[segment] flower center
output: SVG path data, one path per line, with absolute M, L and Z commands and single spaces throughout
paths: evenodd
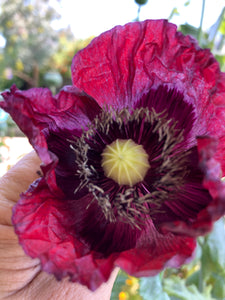
M 87 210 L 96 200 L 101 209 L 106 219 L 110 222 L 117 222 L 118 220 L 125 223 L 129 223 L 132 227 L 140 228 L 143 218 L 148 218 L 159 211 L 164 201 L 168 201 L 172 199 L 176 196 L 177 191 L 181 189 L 185 182 L 185 177 L 188 172 L 187 167 L 188 151 L 183 151 L 181 145 L 183 138 L 183 131 L 176 129 L 176 123 L 173 119 L 169 119 L 165 112 L 157 113 L 154 109 L 142 108 L 130 111 L 125 108 L 119 111 L 111 109 L 102 110 L 102 114 L 98 115 L 78 139 L 71 144 L 76 156 L 75 160 L 77 167 L 77 179 L 81 182 L 77 186 L 74 192 L 75 194 L 83 189 L 88 193 L 92 194 L 93 198 L 87 207 Z
M 106 146 L 102 153 L 102 160 L 101 164 L 105 174 L 107 177 L 112 179 L 120 185 L 128 185 L 131 187 L 137 183 L 143 180 L 150 166 L 148 162 L 148 155 L 145 151 L 142 145 L 137 144 L 131 139 L 117 139 L 109 145 Z

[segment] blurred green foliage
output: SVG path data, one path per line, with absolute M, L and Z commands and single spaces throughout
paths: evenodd
M 51 4 L 51 0 L 33 0 L 29 1 L 25 0 L 2 0 L 0 4 L 0 33 L 6 42 L 5 46 L 0 49 L 0 91 L 9 88 L 14 82 L 20 89 L 25 89 L 38 86 L 49 86 L 49 82 L 45 80 L 45 74 L 51 72 L 59 72 L 63 79 L 62 84 L 71 84 L 70 77 L 70 68 L 73 56 L 79 50 L 84 47 L 90 42 L 91 38 L 84 41 L 75 39 L 75 38 L 69 27 L 59 30 L 55 30 L 52 25 L 53 22 L 61 17 Z
M 181 24 L 178 29 L 184 34 L 187 35 L 187 34 L 192 36 L 197 39 L 200 46 L 200 47 L 205 48 L 209 48 L 219 63 L 222 71 L 225 71 L 225 7 L 224 7 L 219 16 L 216 22 L 205 32 L 203 32 L 202 27 L 202 22 L 200 22 L 200 26 L 197 28 L 187 23 L 188 24 Z M 205 14 L 202 14 L 202 20 L 204 15 Z M 173 17 L 173 14 L 170 16 Z M 204 8 L 203 11 L 204 13 Z
M 11 87 L 13 83 L 20 89 L 26 89 L 39 86 L 50 88 L 55 94 L 63 85 L 71 85 L 71 75 L 70 71 L 72 59 L 76 52 L 85 47 L 91 41 L 92 37 L 85 40 L 77 40 L 69 28 L 55 30 L 52 26 L 52 22 L 60 18 L 60 16 L 52 6 L 50 0 L 29 0 L 2 0 L 0 3 L 0 34 L 6 41 L 4 47 L 0 47 L 0 92 Z M 10 129 L 14 126 L 11 126 L 12 121 L 9 116 L 7 121 L 0 126 L 0 136 L 11 135 L 14 131 L 17 135 L 21 133 Z
M 2 0 L 0 10 L 0 32 L 6 41 L 5 47 L 2 50 L 0 62 L 0 69 L 8 70 L 8 73 L 3 71 L 3 78 L 8 79 L 16 77 L 22 80 L 28 87 L 33 86 L 38 86 L 40 69 L 44 66 L 57 47 L 57 33 L 51 26 L 52 21 L 60 17 L 59 16 L 55 9 L 50 6 L 48 0 L 44 1 L 10 0 Z M 5 82 L 1 82 L 2 85 Z

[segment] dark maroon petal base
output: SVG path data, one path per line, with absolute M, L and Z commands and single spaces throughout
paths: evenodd
M 114 267 L 113 259 L 116 255 L 112 255 L 106 259 L 103 256 L 91 251 L 82 241 L 77 240 L 75 236 L 63 222 L 67 217 L 67 213 L 62 199 L 56 197 L 49 189 L 42 178 L 33 183 L 25 194 L 22 195 L 17 205 L 13 209 L 13 216 L 12 221 L 15 226 L 15 230 L 19 237 L 19 240 L 25 252 L 33 258 L 38 257 L 41 261 L 42 267 L 46 272 L 55 274 L 56 278 L 61 279 L 66 276 L 70 277 L 72 281 L 76 281 L 87 286 L 93 291 L 102 283 L 107 281 Z
M 114 235 L 114 253 L 107 256 L 105 252 L 95 251 L 80 239 L 76 239 L 76 230 L 80 223 L 74 218 L 73 223 L 65 209 L 64 199 L 56 199 L 56 196 L 48 188 L 43 179 L 39 179 L 32 185 L 26 193 L 22 195 L 18 203 L 13 209 L 13 222 L 21 244 L 27 254 L 34 258 L 36 257 L 40 258 L 43 270 L 49 273 L 53 273 L 58 279 L 69 276 L 71 280 L 85 285 L 92 290 L 95 290 L 99 285 L 107 280 L 115 266 L 119 266 L 130 274 L 136 276 L 147 276 L 157 274 L 163 267 L 178 267 L 183 263 L 189 260 L 195 248 L 195 240 L 191 238 L 181 237 L 171 234 L 163 235 L 158 233 L 151 221 L 137 240 L 129 250 L 123 250 L 119 236 Z M 110 242 L 108 237 L 103 237 L 105 244 Z
M 195 237 L 208 233 L 212 228 L 214 222 L 224 215 L 225 209 L 225 183 L 221 180 L 221 176 L 222 172 L 219 162 L 214 159 L 218 144 L 218 141 L 213 138 L 209 137 L 200 137 L 197 139 L 198 143 L 199 160 L 200 160 L 199 165 L 204 175 L 203 180 L 203 186 L 205 190 L 207 190 L 211 197 L 211 200 L 205 208 L 200 210 L 196 217 L 190 222 L 176 221 L 169 223 L 164 223 L 162 226 L 162 230 L 165 232 L 172 232 L 182 234 L 186 234 Z M 203 201 L 205 196 L 199 193 L 199 201 Z

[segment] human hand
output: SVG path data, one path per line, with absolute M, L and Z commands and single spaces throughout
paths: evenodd
M 108 282 L 104 284 L 95 292 L 91 292 L 85 287 L 79 284 L 69 282 L 67 278 L 61 281 L 57 281 L 54 276 L 41 271 L 39 259 L 32 259 L 25 254 L 21 246 L 20 246 L 11 221 L 12 208 L 19 198 L 19 196 L 22 192 L 26 191 L 28 187 L 38 176 L 40 161 L 35 152 L 31 152 L 22 159 L 3 176 L 0 180 L 0 300 L 6 299 L 15 300 L 51 300 L 59 300 L 63 299 L 68 300 L 72 299 L 83 300 L 89 299 L 94 300 L 103 300 L 110 299 L 111 290 L 118 271 L 118 268 L 113 272 Z

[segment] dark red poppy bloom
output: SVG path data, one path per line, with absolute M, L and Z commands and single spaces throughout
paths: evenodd
M 1 105 L 13 118 L 27 136 L 43 162 L 42 168 L 43 176 L 32 184 L 13 209 L 13 222 L 21 244 L 28 255 L 40 258 L 43 270 L 53 274 L 59 279 L 69 276 L 72 281 L 80 282 L 93 290 L 108 279 L 113 268 L 117 265 L 133 276 L 147 276 L 156 274 L 165 267 L 178 267 L 193 255 L 196 237 L 209 231 L 214 221 L 223 215 L 225 210 L 225 186 L 221 179 L 225 172 L 225 162 L 222 157 L 225 150 L 225 77 L 209 50 L 200 49 L 195 40 L 176 31 L 176 27 L 164 20 L 133 23 L 117 27 L 94 39 L 90 45 L 75 56 L 72 65 L 73 87 L 64 87 L 57 96 L 52 96 L 49 90 L 39 88 L 21 92 L 14 85 L 10 91 L 3 94 L 4 100 Z

